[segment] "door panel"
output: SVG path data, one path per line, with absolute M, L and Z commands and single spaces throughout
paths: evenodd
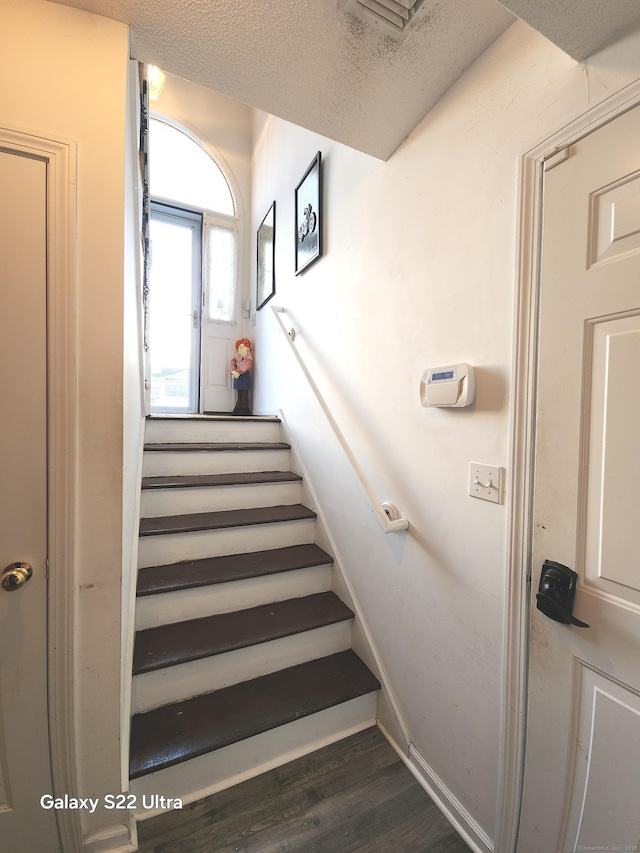
M 528 724 L 523 804 L 517 850 L 521 853 L 589 849 L 636 849 L 640 836 L 640 622 L 638 555 L 640 532 L 634 488 L 640 480 L 640 379 L 640 108 L 629 112 L 572 146 L 568 158 L 545 174 L 541 267 L 530 637 Z M 585 629 L 553 621 L 535 608 L 542 564 L 548 558 L 574 569 L 579 576 L 573 615 L 591 626 Z
M 203 407 L 205 412 L 230 412 L 233 408 L 233 399 L 234 393 L 231 385 L 229 365 L 234 353 L 234 343 L 232 336 L 235 331 L 235 327 L 209 323 L 204 323 L 202 327 L 203 342 L 202 353 L 203 360 L 202 379 L 202 391 L 204 403 Z
M 17 560 L 33 565 L 33 578 L 22 587 L 12 592 L 0 591 L 0 849 L 35 853 L 52 853 L 59 848 L 54 812 L 40 808 L 40 796 L 51 792 L 47 712 L 47 670 L 46 666 L 47 586 L 46 569 L 47 547 L 47 478 L 46 267 L 46 164 L 39 160 L 2 151 L 0 157 L 0 268 L 3 307 L 0 313 L 0 383 L 3 413 L 0 423 L 0 571 Z
M 593 193 L 591 200 L 590 247 L 590 260 L 592 265 L 618 257 L 627 253 L 640 251 L 640 174 L 631 174 Z
M 636 828 L 634 816 L 637 812 L 638 784 L 638 767 L 640 763 L 640 698 L 603 674 L 579 663 L 579 670 L 576 674 L 580 692 L 576 700 L 578 711 L 576 735 L 572 742 L 571 760 L 573 771 L 569 787 L 571 793 L 566 830 L 559 850 L 593 849 L 625 849 Z
M 629 524 L 628 511 L 634 504 L 637 485 L 640 481 L 640 453 L 620 453 L 620 448 L 633 448 L 637 441 L 640 418 L 640 382 L 637 371 L 640 361 L 640 314 L 600 320 L 589 324 L 588 337 L 592 337 L 592 352 L 586 380 L 590 385 L 591 399 L 587 497 L 585 505 L 585 582 L 635 605 L 640 605 L 640 574 L 637 569 L 637 560 L 629 559 L 629 555 L 640 554 L 640 524 Z

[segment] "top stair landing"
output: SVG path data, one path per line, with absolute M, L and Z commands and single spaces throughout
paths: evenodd
M 146 444 L 167 443 L 203 443 L 256 441 L 267 442 L 278 442 L 280 438 L 280 419 L 276 417 L 262 417 L 258 416 L 240 417 L 229 415 L 153 415 L 146 419 L 145 440 Z

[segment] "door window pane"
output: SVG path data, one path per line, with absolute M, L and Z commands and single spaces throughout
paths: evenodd
M 206 253 L 205 286 L 207 313 L 207 319 L 216 322 L 233 324 L 236 320 L 235 312 L 236 292 L 236 234 L 235 229 L 215 224 L 208 224 L 206 230 Z
M 150 225 L 151 247 L 151 261 L 149 301 L 150 362 L 151 370 L 151 409 L 194 411 L 197 407 L 194 403 L 197 398 L 197 352 L 198 330 L 197 303 L 199 254 L 197 250 L 200 231 L 199 222 L 192 219 L 182 220 L 177 217 L 161 217 L 153 210 Z

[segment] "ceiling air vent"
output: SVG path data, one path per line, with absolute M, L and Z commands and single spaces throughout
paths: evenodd
M 386 34 L 398 39 L 405 36 L 411 23 L 419 9 L 423 6 L 425 0 L 339 0 L 339 8 L 355 16 L 364 22 L 375 26 Z

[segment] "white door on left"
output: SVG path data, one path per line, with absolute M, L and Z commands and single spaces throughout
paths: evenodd
M 40 805 L 41 796 L 51 793 L 47 706 L 47 243 L 47 164 L 39 159 L 0 151 L 0 282 L 2 305 L 0 312 L 0 387 L 1 391 L 0 446 L 0 572 L 13 563 L 28 563 L 33 569 L 32 579 L 12 591 L 0 590 L 0 850 L 36 853 L 55 853 L 60 850 L 55 815 Z M 7 585 L 20 578 L 19 574 L 4 577 Z

